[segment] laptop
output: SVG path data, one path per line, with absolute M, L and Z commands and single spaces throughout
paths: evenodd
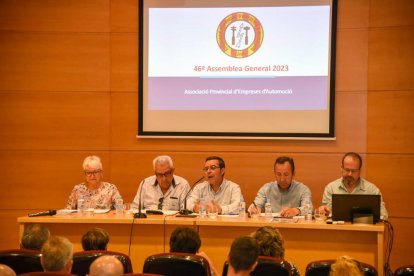
M 359 222 L 361 218 L 372 218 L 369 223 L 377 223 L 380 219 L 381 195 L 350 194 L 332 194 L 332 220 L 336 221 Z

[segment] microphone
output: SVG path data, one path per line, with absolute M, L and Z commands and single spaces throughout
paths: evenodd
M 199 179 L 192 185 L 190 189 L 187 193 L 184 198 L 184 209 L 179 211 L 180 215 L 184 216 L 188 216 L 188 215 L 192 214 L 192 212 L 191 210 L 187 210 L 187 197 L 192 190 L 196 184 L 197 184 L 202 180 L 204 179 L 204 176 Z
M 43 211 L 35 213 L 29 213 L 28 216 L 30 217 L 47 216 L 52 216 L 57 214 L 56 210 L 50 210 L 46 211 Z
M 145 179 L 141 181 L 140 186 L 141 190 L 140 188 L 139 201 L 139 209 L 138 213 L 136 213 L 134 214 L 134 218 L 147 218 L 147 216 L 144 212 L 143 214 L 141 209 L 142 199 L 142 194 L 143 186 Z

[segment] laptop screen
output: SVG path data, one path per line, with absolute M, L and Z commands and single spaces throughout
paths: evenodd
M 352 222 L 354 214 L 373 214 L 373 221 L 374 223 L 378 222 L 380 218 L 381 195 L 372 195 L 350 194 L 332 194 L 332 220 L 337 221 L 345 221 Z

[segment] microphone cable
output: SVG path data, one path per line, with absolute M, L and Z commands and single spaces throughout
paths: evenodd
M 384 271 L 384 275 L 387 276 L 392 276 L 393 274 L 392 270 L 391 269 L 389 261 L 390 261 L 390 257 L 393 245 L 394 237 L 394 230 L 392 224 L 387 220 L 383 220 L 383 222 L 385 226 L 385 233 L 386 247 L 385 254 Z

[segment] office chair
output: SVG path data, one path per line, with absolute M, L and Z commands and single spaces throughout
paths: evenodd
M 410 275 L 414 275 L 414 265 L 409 265 L 407 266 L 403 266 L 396 269 L 394 273 L 394 276 L 401 276 Z
M 281 259 L 272 257 L 264 256 L 258 256 L 258 263 L 254 271 L 249 275 L 256 276 L 269 276 L 273 275 L 282 276 L 292 276 L 292 268 L 289 262 Z M 229 264 L 226 260 L 223 267 L 223 276 L 227 276 L 228 272 L 228 268 Z
M 4 264 L 8 266 L 14 270 L 17 275 L 29 272 L 38 271 L 44 271 L 41 265 L 40 256 L 41 255 L 39 251 L 30 250 L 26 249 L 12 249 L 8 250 L 0 250 L 0 263 Z
M 124 273 L 132 273 L 133 271 L 131 261 L 128 255 L 118 252 L 102 250 L 91 250 L 89 251 L 85 251 L 75 252 L 73 256 L 73 264 L 71 273 L 81 276 L 85 276 L 85 275 L 89 274 L 89 268 L 92 262 L 99 257 L 105 255 L 111 255 L 116 257 L 123 265 L 124 269 Z
M 332 264 L 335 263 L 335 260 L 317 260 L 319 261 L 314 261 L 309 263 L 306 268 L 305 276 L 329 276 L 330 270 Z M 368 264 L 362 262 L 358 262 L 361 266 L 365 276 L 377 276 L 378 274 L 376 268 Z
M 193 254 L 181 253 L 160 253 L 162 254 L 157 254 L 147 257 L 144 263 L 143 270 L 144 273 L 151 273 L 164 275 L 171 276 L 209 276 L 211 275 L 209 263 L 204 257 Z

